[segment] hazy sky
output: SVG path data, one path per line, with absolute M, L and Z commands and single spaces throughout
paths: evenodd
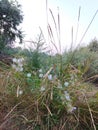
M 76 42 L 74 44 L 74 46 L 78 44 L 82 37 L 86 29 L 89 24 L 95 13 L 98 9 L 98 0 L 47 0 L 48 2 L 48 9 L 49 7 L 52 11 L 54 15 L 56 21 L 57 23 L 58 6 L 59 8 L 60 19 L 61 29 L 61 38 L 62 48 L 66 47 L 71 45 L 72 38 L 71 37 L 71 31 L 73 26 L 73 32 L 74 40 L 73 40 L 74 42 L 76 38 L 76 34 L 78 17 L 78 12 L 80 5 L 81 7 L 80 20 L 79 24 L 79 28 Z M 43 31 L 44 35 L 47 37 L 47 26 L 46 7 L 46 0 L 18 0 L 19 2 L 22 6 L 22 8 L 24 16 L 24 20 L 22 25 L 22 29 L 26 35 L 25 38 L 25 40 L 29 40 L 34 38 L 39 32 L 39 25 Z M 88 44 L 91 40 L 92 39 L 96 37 L 98 40 L 98 12 L 87 33 L 84 38 L 82 42 L 82 44 Z M 52 28 L 54 28 L 53 21 L 51 16 L 49 12 L 48 11 L 49 21 L 50 23 Z M 55 29 L 53 29 L 54 35 L 55 33 Z

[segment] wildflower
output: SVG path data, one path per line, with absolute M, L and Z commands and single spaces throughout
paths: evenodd
M 42 69 L 37 70 L 40 72 L 38 73 L 42 73 Z
M 23 67 L 20 67 L 19 70 L 21 73 L 23 71 Z
M 13 58 L 13 61 L 12 68 L 16 70 L 17 71 L 22 72 L 23 70 L 23 63 L 22 63 L 24 59 L 22 58 L 18 58 L 20 59 Z
M 64 85 L 66 87 L 70 86 L 69 85 L 69 82 L 65 82 Z
M 74 111 L 78 108 L 75 107 L 73 107 L 73 111 Z
M 68 103 L 67 106 L 68 112 L 72 113 L 74 111 L 78 108 L 74 107 L 73 107 L 71 103 Z
M 22 63 L 24 59 L 23 58 L 19 58 L 17 61 L 17 63 Z
M 18 96 L 23 94 L 23 92 L 19 87 L 18 85 L 17 90 L 17 97 L 20 97 Z
M 31 73 L 27 73 L 27 77 L 30 78 L 31 77 Z
M 43 74 L 39 74 L 39 78 L 42 78 L 43 76 Z
M 71 100 L 70 97 L 69 93 L 66 91 L 64 91 L 65 97 L 67 101 L 70 101 Z
M 51 80 L 52 80 L 52 75 L 50 75 L 52 74 L 48 75 L 48 79 Z
M 23 71 L 23 67 L 20 67 L 13 65 L 13 67 L 16 71 L 17 72 L 22 72 Z
M 21 89 L 19 92 L 19 95 L 22 95 L 23 93 L 23 91 Z
M 41 92 L 45 91 L 45 87 L 43 85 L 40 89 Z
M 18 61 L 16 60 L 18 59 L 14 58 L 11 60 L 15 63 Z
M 4 31 L 3 27 L 0 31 L 1 31 L 1 33 L 2 35 Z

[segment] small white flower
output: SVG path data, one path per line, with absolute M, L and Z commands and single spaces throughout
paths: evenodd
M 69 93 L 66 91 L 64 91 L 65 97 L 67 101 L 70 101 L 71 100 L 70 97 Z
M 14 69 L 18 72 L 22 72 L 23 70 L 23 65 L 22 61 L 25 59 L 21 58 L 18 58 L 20 59 L 13 58 L 13 62 L 12 67 Z M 15 64 L 14 65 L 14 63 L 15 63 Z
M 69 85 L 69 82 L 65 82 L 64 85 L 66 87 L 70 86 Z
M 4 31 L 3 27 L 0 31 L 1 31 L 1 35 Z
M 16 70 L 14 71 L 21 72 L 23 71 L 23 67 L 21 66 L 17 66 L 19 65 L 12 64 L 12 68 Z
M 23 56 L 21 59 L 22 63 L 24 60 Z
M 74 111 L 78 108 L 75 107 L 73 107 L 73 111 Z
M 17 59 L 15 58 L 14 58 L 11 60 L 15 63 L 17 63 Z
M 31 73 L 27 73 L 27 76 L 28 78 L 31 77 Z
M 23 93 L 23 91 L 21 90 L 19 90 L 19 95 L 22 95 Z
M 65 96 L 67 101 L 70 101 L 70 97 L 71 96 L 67 95 Z
M 23 71 L 23 67 L 20 67 L 19 70 L 21 73 Z
M 7 15 L 3 15 L 3 18 L 7 17 L 5 16 Z
M 51 80 L 52 80 L 52 74 L 50 74 L 49 76 L 48 74 L 48 79 Z
M 45 91 L 45 87 L 42 86 L 40 89 L 41 92 Z
M 42 78 L 43 76 L 43 74 L 39 74 L 39 78 Z
M 72 113 L 74 111 L 78 108 L 74 107 L 73 107 L 71 103 L 68 103 L 67 106 L 68 112 Z
M 24 59 L 23 58 L 19 58 L 17 61 L 18 63 L 22 63 Z
M 40 72 L 38 73 L 42 73 L 42 69 L 37 70 Z

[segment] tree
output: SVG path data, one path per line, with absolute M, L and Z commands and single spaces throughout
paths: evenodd
M 90 43 L 88 47 L 90 51 L 94 52 L 98 52 L 98 41 L 95 37 L 95 39 L 93 39 Z
M 17 37 L 21 43 L 22 41 L 22 32 L 19 28 L 18 30 L 18 27 L 23 20 L 23 16 L 22 14 L 21 7 L 16 0 L 14 1 L 4 0 L 0 0 L 0 49 L 4 48 L 6 45 L 10 45 L 13 44 L 13 43 L 16 39 Z

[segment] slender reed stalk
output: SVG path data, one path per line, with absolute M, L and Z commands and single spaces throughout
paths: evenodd
M 78 17 L 77 28 L 76 32 L 75 43 L 77 43 L 77 40 L 79 27 L 80 16 L 81 10 L 81 5 L 79 8 Z
M 73 28 L 72 26 L 71 33 L 71 45 L 70 50 L 72 53 L 73 45 Z
M 94 130 L 97 130 L 94 122 L 93 116 L 91 110 L 91 109 L 88 102 L 85 94 L 83 93 L 84 98 L 85 96 L 85 100 L 87 104 L 90 114 L 93 126 Z
M 87 32 L 95 18 L 98 12 L 98 11 L 97 9 L 91 20 L 84 33 L 81 39 L 80 40 L 79 44 L 77 45 L 80 45 L 84 38 Z

